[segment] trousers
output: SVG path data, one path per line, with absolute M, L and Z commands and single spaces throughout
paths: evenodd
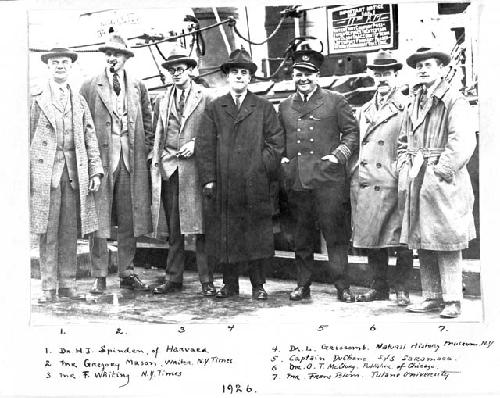
M 226 263 L 222 264 L 223 274 L 223 283 L 229 285 L 238 285 L 239 274 L 241 269 L 246 265 L 248 266 L 249 277 L 252 285 L 252 287 L 258 287 L 266 283 L 265 274 L 265 268 L 266 264 L 269 259 L 260 259 L 246 262 L 236 263 Z
M 120 277 L 126 277 L 133 273 L 134 267 L 133 262 L 136 250 L 136 238 L 134 237 L 133 210 L 131 195 L 130 174 L 126 167 L 122 158 L 120 158 L 119 164 L 113 176 L 113 197 L 112 212 L 118 226 L 117 240 L 118 250 L 118 272 Z M 108 274 L 109 258 L 107 242 L 106 238 L 98 238 L 93 235 L 89 239 L 91 263 L 91 277 L 106 277 Z
M 462 281 L 462 253 L 460 250 L 456 251 L 433 251 L 420 249 L 418 252 L 420 263 L 420 271 L 423 299 L 442 299 L 446 302 L 457 301 L 461 302 L 463 298 Z
M 311 284 L 314 264 L 314 239 L 316 228 L 316 221 L 318 221 L 322 233 L 327 245 L 329 271 L 335 286 L 339 291 L 351 287 L 348 275 L 348 248 L 347 244 L 349 237 L 347 218 L 347 211 L 344 188 L 340 186 L 328 186 L 311 190 L 297 191 L 290 191 L 289 200 L 296 215 L 296 226 L 294 236 L 296 248 L 295 255 L 297 267 L 297 281 L 299 287 L 307 287 Z
M 371 287 L 377 290 L 388 291 L 390 287 L 388 280 L 388 259 L 389 257 L 387 248 L 381 248 L 379 249 L 368 249 L 368 265 L 373 271 L 373 279 Z M 397 256 L 395 272 L 392 284 L 397 291 L 407 291 L 408 289 L 407 284 L 410 272 L 413 266 L 413 251 L 405 247 L 400 247 L 396 249 L 396 256 Z
M 67 167 L 65 165 L 58 187 L 51 189 L 50 194 L 49 215 L 48 219 L 47 232 L 40 235 L 39 243 L 40 253 L 40 270 L 41 274 L 42 290 L 55 290 L 58 281 L 58 288 L 76 288 L 77 255 L 78 220 L 79 208 L 79 191 L 72 188 Z
M 185 262 L 184 236 L 181 232 L 179 206 L 179 177 L 176 170 L 168 180 L 163 180 L 162 183 L 161 195 L 169 230 L 169 249 L 167 257 L 166 272 L 166 280 L 182 284 Z M 201 234 L 197 234 L 195 238 L 196 240 L 196 259 L 199 278 L 201 283 L 213 283 L 213 268 L 209 264 L 207 254 L 205 248 L 205 236 Z

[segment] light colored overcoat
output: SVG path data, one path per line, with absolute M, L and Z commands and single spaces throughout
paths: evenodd
M 377 110 L 376 95 L 359 109 L 357 116 L 360 128 L 360 139 L 359 154 L 355 159 L 355 166 L 351 182 L 351 193 L 353 240 L 353 246 L 359 248 L 379 248 L 399 246 L 402 217 L 402 212 L 398 210 L 397 155 L 398 139 L 401 128 L 405 106 L 408 101 L 398 89 L 396 88 L 381 108 Z
M 180 226 L 182 234 L 200 234 L 204 232 L 203 223 L 201 185 L 199 181 L 195 160 L 197 154 L 196 141 L 195 143 L 195 154 L 188 159 L 178 159 L 179 192 L 179 206 Z M 158 230 L 161 198 L 162 178 L 160 170 L 162 160 L 170 156 L 163 150 L 165 143 L 167 125 L 171 112 L 175 112 L 174 86 L 171 86 L 157 101 L 155 105 L 154 118 L 156 124 L 152 157 L 151 173 L 152 185 L 152 208 L 153 236 L 158 238 Z M 193 83 L 185 103 L 184 114 L 180 121 L 179 138 L 179 148 L 186 143 L 197 137 L 203 126 L 202 117 L 209 97 L 201 86 Z
M 57 146 L 55 113 L 53 107 L 49 84 L 44 89 L 33 96 L 30 115 L 30 178 L 31 232 L 37 234 L 47 233 L 52 173 Z M 95 231 L 98 226 L 94 196 L 88 189 L 90 176 L 103 173 L 95 131 L 89 109 L 83 97 L 70 88 L 70 99 L 72 108 L 73 132 L 77 167 L 80 208 L 80 233 L 84 235 Z
M 133 212 L 134 236 L 137 237 L 152 232 L 151 219 L 151 200 L 149 178 L 147 166 L 147 151 L 146 140 L 151 139 L 152 133 L 152 111 L 146 87 L 141 81 L 132 78 L 125 71 L 125 78 L 127 89 L 127 125 L 128 129 L 131 188 L 131 193 Z M 98 238 L 110 238 L 112 223 L 113 185 L 113 173 L 110 166 L 113 118 L 112 89 L 105 71 L 83 83 L 80 92 L 87 101 L 94 122 L 104 170 L 104 177 L 100 188 L 96 195 L 96 203 L 99 223 Z
M 476 138 L 471 107 L 465 98 L 458 91 L 454 90 L 443 80 L 437 87 L 423 109 L 418 113 L 418 94 L 414 95 L 411 103 L 405 112 L 398 152 L 399 186 L 401 203 L 404 209 L 402 227 L 401 242 L 407 244 L 412 249 L 422 249 L 442 251 L 454 251 L 468 248 L 468 242 L 476 236 L 472 212 L 474 199 L 470 178 L 466 165 L 472 155 L 476 145 Z M 410 178 L 409 170 L 416 161 L 418 151 L 423 152 L 425 159 L 416 178 Z M 435 170 L 442 175 L 448 175 L 446 179 L 436 175 Z

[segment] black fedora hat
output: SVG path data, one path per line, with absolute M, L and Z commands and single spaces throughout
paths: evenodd
M 180 63 L 184 63 L 190 67 L 197 67 L 197 61 L 193 58 L 189 56 L 188 52 L 184 48 L 180 47 L 175 47 L 171 52 L 164 63 L 162 63 L 163 68 L 167 69 L 171 67 L 172 65 Z
M 257 65 L 253 62 L 250 56 L 246 50 L 242 48 L 243 49 L 237 49 L 232 52 L 229 56 L 228 60 L 221 65 L 220 68 L 223 72 L 227 74 L 230 68 L 241 68 L 248 69 L 252 75 L 257 69 Z
M 397 71 L 402 68 L 402 63 L 398 62 L 393 56 L 391 52 L 386 50 L 379 50 L 376 54 L 371 64 L 367 64 L 367 68 L 374 70 L 392 69 Z
M 41 58 L 42 62 L 47 63 L 49 59 L 57 57 L 61 57 L 65 56 L 68 57 L 74 62 L 76 61 L 78 57 L 77 53 L 67 48 L 60 47 L 58 48 L 53 48 L 48 52 L 41 55 Z
M 314 72 L 318 72 L 324 60 L 324 56 L 320 53 L 308 48 L 307 48 L 296 51 L 292 56 L 293 63 L 292 68 L 308 70 Z
M 451 59 L 450 55 L 446 53 L 430 47 L 420 47 L 412 54 L 408 57 L 406 61 L 409 66 L 415 69 L 416 67 L 416 63 L 424 60 L 432 58 L 439 59 L 445 66 L 448 65 Z

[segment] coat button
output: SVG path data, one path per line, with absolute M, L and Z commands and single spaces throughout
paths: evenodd
M 43 159 L 39 159 L 38 161 L 39 163 L 43 163 Z
M 381 168 L 382 167 L 381 163 L 377 163 L 376 166 L 377 168 Z
M 360 163 L 360 165 L 365 166 L 367 165 L 367 161 L 366 160 L 362 160 Z
M 106 126 L 110 126 L 111 124 L 108 120 L 106 123 Z
M 380 145 L 384 145 L 384 141 L 383 140 L 379 140 L 378 143 Z
M 157 167 L 159 166 L 159 163 L 155 163 L 154 166 Z
M 51 128 L 51 124 L 49 123 L 47 123 L 46 126 L 47 128 Z
M 108 148 L 108 144 L 106 142 L 104 145 L 103 143 L 103 148 Z
M 368 186 L 368 184 L 366 183 L 360 183 L 360 187 L 363 188 L 367 188 Z
M 42 144 L 43 146 L 47 146 L 48 144 L 48 142 L 47 141 L 43 141 Z
M 301 156 L 301 152 L 297 152 L 299 153 L 296 155 Z
M 379 186 L 375 186 L 374 189 L 376 191 L 380 191 L 380 187 Z
M 362 145 L 365 145 L 369 142 L 367 140 L 363 140 L 362 143 Z

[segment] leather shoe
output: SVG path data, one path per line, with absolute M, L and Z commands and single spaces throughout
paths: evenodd
M 398 306 L 405 307 L 409 305 L 410 303 L 409 292 L 405 290 L 397 290 L 396 293 L 396 303 Z
M 411 305 L 406 308 L 406 311 L 416 313 L 423 313 L 436 311 L 440 310 L 443 306 L 443 301 L 440 299 L 427 299 L 423 301 L 422 302 Z
M 202 283 L 202 295 L 206 297 L 212 297 L 216 295 L 216 290 L 213 284 L 214 283 L 209 282 L 207 283 Z
M 72 288 L 59 288 L 58 290 L 58 294 L 59 298 L 65 298 L 73 300 L 85 300 L 84 296 L 77 294 L 76 290 Z
M 348 287 L 347 289 L 339 290 L 338 289 L 337 296 L 339 301 L 350 303 L 355 302 L 356 298 L 355 297 L 352 293 Z
M 239 295 L 239 286 L 237 285 L 230 285 L 226 284 L 222 286 L 220 290 L 216 292 L 215 298 L 227 298 L 233 296 Z
M 153 289 L 153 294 L 167 294 L 181 291 L 183 286 L 182 283 L 179 283 L 170 281 L 166 281 L 165 283 L 158 286 Z
M 267 300 L 268 296 L 267 292 L 265 290 L 262 285 L 257 287 L 252 288 L 252 297 L 253 299 L 262 300 Z
M 455 302 L 445 302 L 445 306 L 443 310 L 440 314 L 440 317 L 445 318 L 454 318 L 458 317 L 461 313 L 461 303 L 457 301 L 453 301 Z
M 292 291 L 289 296 L 290 300 L 295 301 L 299 301 L 303 299 L 306 299 L 311 297 L 310 292 L 310 288 L 308 287 L 301 287 L 299 286 Z
M 94 281 L 93 287 L 90 289 L 90 293 L 94 295 L 99 295 L 103 294 L 105 289 L 106 289 L 106 278 L 104 277 L 96 277 Z
M 123 288 L 138 291 L 147 291 L 148 289 L 148 285 L 142 282 L 139 278 L 137 274 L 131 274 L 126 277 L 124 277 L 120 278 L 120 288 Z
M 356 301 L 364 302 L 368 302 L 380 300 L 388 300 L 389 298 L 389 293 L 387 290 L 383 290 L 371 289 L 366 292 L 362 294 L 356 296 Z
M 46 290 L 42 291 L 42 296 L 38 299 L 38 303 L 42 304 L 51 303 L 55 301 L 56 297 L 55 290 Z

